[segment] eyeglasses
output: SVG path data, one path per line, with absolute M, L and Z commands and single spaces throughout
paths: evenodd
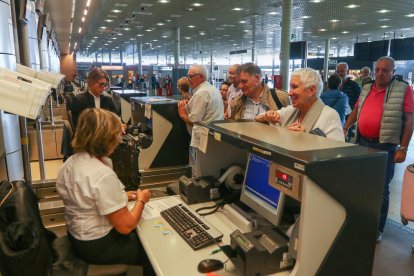
M 99 86 L 103 88 L 108 86 L 108 82 L 98 82 Z
M 198 75 L 202 75 L 199 73 L 195 73 L 197 74 L 189 75 L 187 77 L 188 79 L 192 79 L 194 77 Z

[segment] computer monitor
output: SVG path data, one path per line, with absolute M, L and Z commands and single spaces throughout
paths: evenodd
M 283 212 L 284 198 L 284 194 L 269 184 L 269 173 L 270 161 L 254 154 L 249 154 L 247 167 L 246 171 L 240 199 L 242 202 L 265 218 L 275 226 L 279 225 Z

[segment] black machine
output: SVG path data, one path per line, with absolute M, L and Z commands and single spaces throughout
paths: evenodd
M 130 134 L 127 134 L 123 136 L 121 141 L 110 157 L 112 160 L 113 165 L 113 169 L 121 181 L 124 185 L 126 191 L 137 190 L 140 182 L 140 177 L 138 169 L 138 158 L 139 154 L 138 141 L 136 137 Z
M 193 204 L 211 201 L 214 200 L 219 199 L 223 193 L 225 193 L 224 189 L 225 187 L 213 177 L 209 176 L 194 178 L 189 178 L 184 175 L 179 178 L 179 189 L 181 198 L 188 204 Z
M 265 228 L 263 229 L 254 231 L 247 233 L 243 233 L 238 230 L 234 231 L 230 236 L 231 240 L 231 246 L 232 250 L 224 250 L 224 251 L 236 266 L 238 269 L 242 270 L 244 275 L 254 275 L 258 276 L 262 275 L 266 275 L 279 272 L 293 268 L 294 260 L 288 257 L 288 242 L 289 238 L 281 231 L 277 228 Z

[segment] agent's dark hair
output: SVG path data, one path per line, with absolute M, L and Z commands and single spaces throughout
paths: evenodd
M 334 74 L 329 77 L 327 81 L 328 87 L 329 89 L 333 89 L 337 90 L 338 89 L 342 82 L 342 80 L 340 76 L 336 74 Z
M 224 84 L 224 85 L 231 86 L 232 83 L 228 81 L 223 81 L 220 86 Z
M 109 77 L 106 71 L 98 67 L 95 67 L 89 72 L 87 78 L 87 82 L 88 86 L 92 86 L 92 85 L 100 80 L 100 79 L 105 78 L 109 83 Z

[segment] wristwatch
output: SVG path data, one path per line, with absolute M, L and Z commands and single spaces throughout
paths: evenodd
M 408 147 L 400 146 L 398 150 L 402 151 L 406 153 L 407 153 L 408 149 Z

